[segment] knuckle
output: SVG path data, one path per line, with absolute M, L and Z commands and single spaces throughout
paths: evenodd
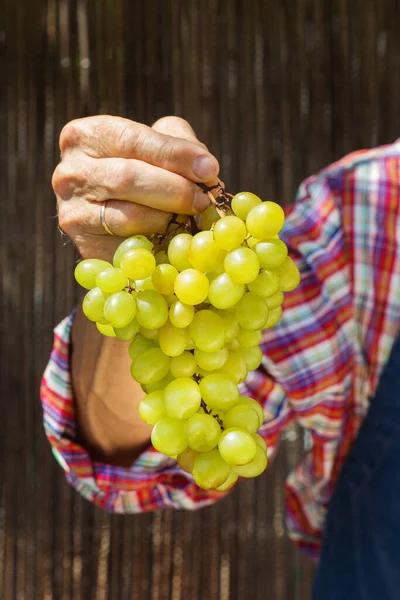
M 138 140 L 139 136 L 134 127 L 130 124 L 125 124 L 127 125 L 122 125 L 121 130 L 117 138 L 116 143 L 116 149 L 119 156 L 128 156 L 135 152 L 135 150 L 138 144 Z
M 122 160 L 117 161 L 114 165 L 107 187 L 109 196 L 114 197 L 120 195 L 126 195 L 134 184 L 135 174 L 133 167 L 127 160 Z
M 79 145 L 83 135 L 84 128 L 83 123 L 84 119 L 75 119 L 64 126 L 60 134 L 60 144 L 59 142 L 61 152 L 63 152 L 68 148 L 73 147 Z
M 180 117 L 174 116 L 164 116 L 159 119 L 153 124 L 153 128 L 157 130 L 158 132 L 163 133 L 167 133 L 167 134 L 171 132 L 178 127 L 180 128 L 187 127 L 191 128 L 188 122 L 184 119 Z
M 62 161 L 56 168 L 53 174 L 52 183 L 53 188 L 56 195 L 64 199 L 69 199 L 79 189 L 83 187 L 84 183 L 82 173 L 78 173 L 76 169 L 72 167 L 70 161 Z
M 60 229 L 70 237 L 73 238 L 75 233 L 79 226 L 79 216 L 76 210 L 72 209 L 68 202 L 60 202 L 58 205 L 58 221 Z

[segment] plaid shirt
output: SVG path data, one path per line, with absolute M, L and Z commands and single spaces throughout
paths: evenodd
M 400 217 L 400 142 L 373 150 L 353 153 L 307 180 L 300 187 L 295 204 L 290 208 L 282 235 L 301 272 L 301 286 L 286 296 L 282 319 L 275 328 L 263 333 L 263 366 L 248 376 L 243 392 L 257 399 L 264 406 L 265 422 L 260 431 L 267 443 L 270 457 L 275 453 L 282 429 L 295 420 L 308 432 L 312 443 L 286 484 L 287 521 L 290 537 L 313 557 L 318 556 L 321 530 L 327 505 L 340 469 L 365 415 L 398 332 L 400 320 L 400 253 L 399 249 Z M 197 487 L 189 475 L 180 470 L 175 461 L 148 447 L 129 469 L 93 461 L 85 448 L 76 443 L 76 421 L 69 359 L 72 314 L 56 327 L 54 347 L 42 381 L 41 392 L 46 433 L 57 459 L 65 470 L 68 481 L 86 498 L 109 512 L 134 513 L 171 507 L 176 508 L 195 509 L 215 501 L 227 493 L 205 491 Z

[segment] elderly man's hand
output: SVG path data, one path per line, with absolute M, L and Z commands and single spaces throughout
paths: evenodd
M 53 174 L 53 187 L 57 196 L 60 228 L 68 234 L 84 258 L 96 257 L 110 260 L 122 237 L 138 234 L 163 233 L 172 213 L 191 215 L 199 214 L 208 205 L 208 198 L 194 182 L 214 182 L 219 170 L 218 162 L 198 140 L 190 125 L 183 119 L 176 117 L 165 117 L 157 121 L 152 128 L 123 118 L 108 116 L 96 116 L 73 121 L 65 126 L 60 137 L 60 147 L 63 158 Z M 100 218 L 101 203 L 107 200 L 106 223 L 117 237 L 109 236 L 102 227 Z

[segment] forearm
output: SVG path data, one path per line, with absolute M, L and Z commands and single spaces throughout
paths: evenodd
M 114 338 L 106 338 L 99 333 L 94 324 L 88 321 L 79 308 L 75 319 L 72 331 L 72 356 L 71 360 L 72 378 L 77 414 L 79 434 L 82 442 L 96 460 L 128 467 L 150 441 L 151 427 L 142 422 L 138 413 L 138 405 L 144 394 L 139 384 L 134 381 L 130 374 L 130 359 L 126 343 Z

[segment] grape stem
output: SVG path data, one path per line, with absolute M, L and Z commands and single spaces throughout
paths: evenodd
M 215 207 L 216 211 L 221 218 L 227 215 L 232 214 L 231 206 L 231 202 L 233 195 L 227 192 L 222 182 L 218 182 L 218 183 L 212 186 L 208 186 L 202 183 L 196 183 L 202 189 L 204 193 L 208 195 L 211 202 Z M 212 192 L 217 189 L 217 193 L 216 197 Z
M 222 431 L 224 431 L 223 423 L 218 414 L 213 414 L 211 409 L 209 409 L 204 401 L 205 400 L 201 400 L 201 407 L 207 415 L 209 415 L 216 419 L 216 420 L 220 426 Z

